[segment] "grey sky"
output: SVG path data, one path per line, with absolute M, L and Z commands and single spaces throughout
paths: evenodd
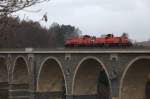
M 44 26 L 48 26 L 52 24 L 54 22 L 56 22 L 60 24 L 70 24 L 75 26 L 82 30 L 83 34 L 87 34 L 99 36 L 99 35 L 109 33 L 113 33 L 117 35 L 121 35 L 122 32 L 126 32 L 129 33 L 130 38 L 136 40 L 141 41 L 150 39 L 150 0 L 50 0 L 52 1 L 48 2 L 31 7 L 25 10 L 34 10 L 41 9 L 41 11 L 37 13 L 31 13 L 24 11 L 20 11 L 16 14 L 18 14 L 23 18 L 26 13 L 26 15 L 25 19 L 27 19 L 27 16 L 31 19 L 38 21 L 42 16 L 43 14 L 47 12 L 48 18 L 49 19 L 47 23 L 41 21 L 41 22 Z

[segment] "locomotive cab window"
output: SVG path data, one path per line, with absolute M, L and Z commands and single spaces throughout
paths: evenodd
M 113 38 L 113 34 L 108 34 L 107 33 L 106 38 Z

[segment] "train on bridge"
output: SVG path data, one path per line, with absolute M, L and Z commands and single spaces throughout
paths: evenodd
M 86 35 L 77 37 L 73 37 L 66 40 L 65 43 L 65 47 L 127 47 L 132 46 L 131 40 L 129 39 L 127 34 L 125 33 L 123 33 L 122 36 L 115 36 L 112 34 L 102 35 L 104 36 L 98 37 Z

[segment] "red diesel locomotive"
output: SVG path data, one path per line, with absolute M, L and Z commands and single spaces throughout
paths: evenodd
M 132 44 L 127 35 L 127 34 L 124 33 L 122 36 L 118 37 L 116 37 L 112 34 L 108 34 L 101 37 L 95 37 L 87 35 L 82 36 L 78 37 L 74 37 L 70 38 L 65 41 L 65 46 L 68 47 L 76 47 L 83 46 L 87 47 L 92 46 L 102 47 L 115 46 L 121 47 L 121 46 L 125 47 L 133 45 Z

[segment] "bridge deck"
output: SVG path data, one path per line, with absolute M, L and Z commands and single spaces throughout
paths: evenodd
M 88 48 L 65 48 L 49 49 L 45 48 L 47 49 L 37 49 L 27 48 L 25 49 L 2 49 L 1 48 L 0 53 L 34 53 L 32 54 L 41 53 L 41 54 L 44 53 L 42 54 L 47 53 L 150 53 L 150 48 L 90 48 L 92 49 Z

